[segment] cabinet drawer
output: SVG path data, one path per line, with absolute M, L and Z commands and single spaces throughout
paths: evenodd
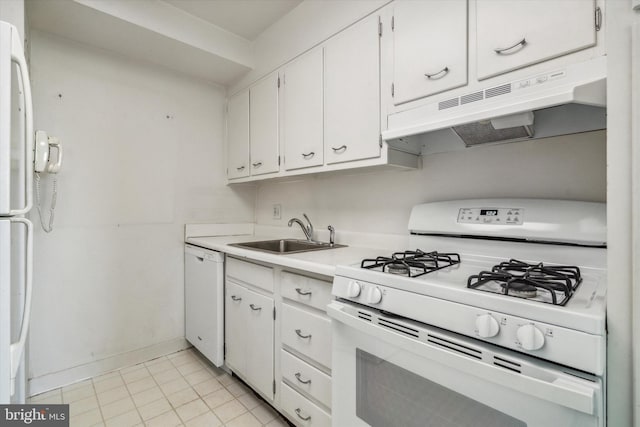
M 322 372 L 284 350 L 281 350 L 281 367 L 282 377 L 292 384 L 298 389 L 304 391 L 328 407 L 331 408 L 331 377 Z
M 226 274 L 227 276 L 266 290 L 270 292 L 274 292 L 274 276 L 272 268 L 244 261 L 229 257 L 227 257 L 226 264 Z
M 327 305 L 331 299 L 331 283 L 324 281 L 300 275 L 287 272 L 282 272 L 281 292 L 283 297 L 325 311 Z
M 331 427 L 331 416 L 327 413 L 285 384 L 283 382 L 281 389 L 281 402 L 282 408 L 288 415 L 290 420 L 294 422 L 298 426 Z
M 285 303 L 283 304 L 282 327 L 281 335 L 283 344 L 329 368 L 331 367 L 331 323 L 329 319 L 292 306 Z

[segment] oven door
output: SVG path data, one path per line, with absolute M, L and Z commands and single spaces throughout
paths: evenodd
M 332 380 L 332 417 L 334 426 L 489 427 L 516 426 L 544 427 L 553 426 L 570 427 L 603 426 L 605 417 L 602 382 L 599 378 L 575 372 L 567 373 L 568 369 L 408 320 L 390 317 L 372 310 L 334 300 L 327 308 L 332 320 L 333 341 Z

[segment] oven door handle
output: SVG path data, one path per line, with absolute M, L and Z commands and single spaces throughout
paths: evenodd
M 600 384 L 584 380 L 561 377 L 549 370 L 546 379 L 536 378 L 520 373 L 510 371 L 414 339 L 390 331 L 384 328 L 357 318 L 345 312 L 346 305 L 338 301 L 332 301 L 327 307 L 327 314 L 331 317 L 334 324 L 333 333 L 336 333 L 335 322 L 339 322 L 360 332 L 379 338 L 400 349 L 411 352 L 420 356 L 464 373 L 481 378 L 486 381 L 532 395 L 539 399 L 544 400 L 591 415 L 596 412 L 595 395 L 596 391 L 601 388 Z

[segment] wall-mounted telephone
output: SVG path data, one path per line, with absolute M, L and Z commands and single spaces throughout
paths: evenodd
M 35 135 L 34 163 L 36 202 L 36 206 L 40 219 L 43 230 L 48 233 L 52 231 L 57 195 L 57 178 L 55 174 L 59 172 L 62 162 L 62 148 L 57 137 L 49 137 L 45 131 L 37 131 Z M 49 209 L 50 213 L 48 224 L 45 223 L 41 209 L 41 188 L 40 179 L 41 181 L 40 173 L 48 173 L 53 175 L 51 204 Z M 55 157 L 52 156 L 52 148 L 55 149 Z

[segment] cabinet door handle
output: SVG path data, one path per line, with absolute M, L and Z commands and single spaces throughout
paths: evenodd
M 509 47 L 503 48 L 498 48 L 494 49 L 495 53 L 501 55 L 506 55 L 518 52 L 520 50 L 512 52 L 507 52 L 521 45 L 521 49 L 525 47 L 527 43 L 526 38 L 524 38 L 515 44 Z
M 300 338 L 306 339 L 310 339 L 312 336 L 311 334 L 305 335 L 303 335 L 301 329 L 296 329 L 295 332 Z
M 303 384 L 311 384 L 311 379 L 309 379 L 305 380 L 301 379 L 301 373 L 297 372 L 299 373 L 295 373 L 295 376 L 298 381 Z
M 232 294 L 231 299 L 236 302 L 242 301 L 242 298 L 240 297 L 238 297 L 234 295 L 233 296 Z
M 300 408 L 296 408 L 295 411 L 296 415 L 301 419 L 305 421 L 307 421 L 311 419 L 311 416 L 309 415 L 305 417 L 306 416 L 301 415 L 301 410 Z
M 262 162 L 255 162 L 257 163 L 252 163 L 252 165 L 254 168 L 258 168 L 258 167 L 262 166 Z
M 302 155 L 305 160 L 313 158 L 315 154 L 316 153 L 312 151 L 308 153 L 302 153 Z
M 334 153 L 336 153 L 340 152 L 341 153 L 347 150 L 347 145 L 342 145 L 342 146 L 335 148 L 337 147 L 332 147 L 332 151 L 333 149 Z
M 309 291 L 303 290 L 300 288 L 295 288 L 296 291 L 299 295 L 304 296 L 311 295 L 312 293 L 312 291 Z
M 436 80 L 445 77 L 450 71 L 449 67 L 444 67 L 443 69 L 435 73 L 429 74 L 425 73 L 424 76 L 430 79 Z
M 245 166 L 244 165 L 236 168 L 238 170 L 236 171 L 241 171 L 245 169 Z
M 261 309 L 261 307 L 256 306 L 253 304 L 248 305 L 250 306 L 251 310 L 256 311 L 262 310 Z

